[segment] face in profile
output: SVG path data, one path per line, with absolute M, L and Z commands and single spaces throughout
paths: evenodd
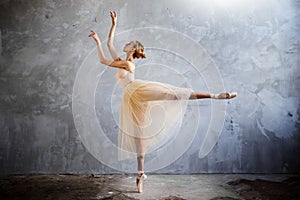
M 139 41 L 133 40 L 135 41 L 132 41 L 126 44 L 125 45 L 123 49 L 123 51 L 127 53 L 133 50 L 134 50 L 133 57 L 134 58 L 146 58 L 146 54 L 144 52 L 144 47 Z
M 123 49 L 124 52 L 130 52 L 133 48 L 134 50 L 134 47 L 136 43 L 135 41 L 132 41 L 126 44 L 125 45 Z

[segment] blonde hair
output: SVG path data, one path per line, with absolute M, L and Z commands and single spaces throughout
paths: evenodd
M 142 42 L 136 41 L 135 40 L 136 44 L 134 45 L 135 51 L 133 55 L 133 58 L 146 58 L 146 54 L 144 52 L 144 46 L 140 43 Z

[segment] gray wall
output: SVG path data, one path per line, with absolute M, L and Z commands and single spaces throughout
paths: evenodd
M 94 42 L 87 37 L 91 28 L 95 29 L 103 40 L 106 39 L 110 25 L 109 11 L 115 9 L 119 14 L 117 33 L 135 28 L 156 27 L 177 31 L 192 39 L 203 47 L 211 57 L 218 69 L 226 90 L 237 90 L 239 97 L 231 101 L 226 101 L 227 108 L 223 130 L 217 143 L 206 158 L 199 159 L 198 154 L 202 137 L 196 137 L 192 145 L 180 158 L 170 165 L 156 172 L 173 173 L 286 173 L 299 172 L 300 166 L 300 129 L 299 120 L 300 110 L 299 106 L 300 90 L 299 58 L 300 40 L 300 2 L 296 0 L 259 0 L 242 2 L 231 0 L 226 6 L 223 1 L 195 0 L 177 1 L 171 0 L 147 1 L 134 0 L 128 1 L 91 1 L 69 0 L 64 1 L 44 0 L 2 0 L 0 4 L 0 51 L 1 55 L 0 82 L 0 173 L 113 173 L 118 172 L 102 164 L 90 154 L 81 141 L 75 126 L 72 113 L 72 91 L 76 75 L 83 61 L 95 47 Z M 109 116 L 111 109 L 101 109 L 99 104 L 98 117 L 111 136 L 117 137 L 117 124 Z M 148 49 L 148 59 L 139 62 L 156 61 L 173 64 L 175 68 L 186 67 L 178 65 L 184 61 L 174 61 L 175 57 L 162 57 L 161 53 Z M 98 98 L 111 95 L 111 89 L 115 83 L 114 74 L 116 69 L 106 69 L 104 83 L 108 87 L 101 87 L 102 94 Z M 202 122 L 196 131 L 201 132 L 206 126 L 206 121 L 209 116 L 209 101 L 205 100 L 199 104 L 203 107 Z M 188 73 L 184 77 L 188 79 L 202 78 Z M 158 38 L 149 38 L 145 43 L 157 42 Z M 151 79 L 161 80 L 160 74 L 156 73 Z M 193 89 L 207 91 L 201 84 Z M 137 73 L 138 78 L 148 78 L 142 73 Z M 187 109 L 192 110 L 196 103 L 192 102 Z M 116 46 L 121 55 L 122 43 Z M 118 105 L 113 105 L 113 110 L 118 110 Z M 187 121 L 194 120 L 188 115 Z M 186 129 L 181 135 L 192 130 Z

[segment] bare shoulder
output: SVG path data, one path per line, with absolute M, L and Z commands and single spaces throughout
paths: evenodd
M 135 68 L 135 66 L 133 62 L 125 60 L 123 60 L 120 58 L 121 59 L 116 59 L 109 65 L 111 66 L 120 68 L 129 69 L 130 69 L 130 71 L 134 70 Z
M 126 60 L 119 59 L 115 59 L 113 62 L 114 64 L 121 65 L 133 65 L 135 64 L 131 62 Z

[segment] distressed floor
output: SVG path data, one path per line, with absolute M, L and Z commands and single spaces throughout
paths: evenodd
M 17 199 L 42 199 L 47 200 L 53 199 L 57 200 L 74 199 L 84 200 L 95 199 L 154 199 L 175 200 L 184 199 L 207 200 L 222 200 L 245 199 L 300 199 L 300 184 L 299 175 L 262 175 L 240 174 L 209 174 L 187 175 L 153 175 L 149 174 L 145 182 L 143 194 L 137 193 L 135 185 L 135 175 L 99 175 L 89 174 L 85 175 L 81 174 L 54 174 L 52 175 L 4 175 L 0 176 L 0 199 L 6 199 L 10 200 Z

